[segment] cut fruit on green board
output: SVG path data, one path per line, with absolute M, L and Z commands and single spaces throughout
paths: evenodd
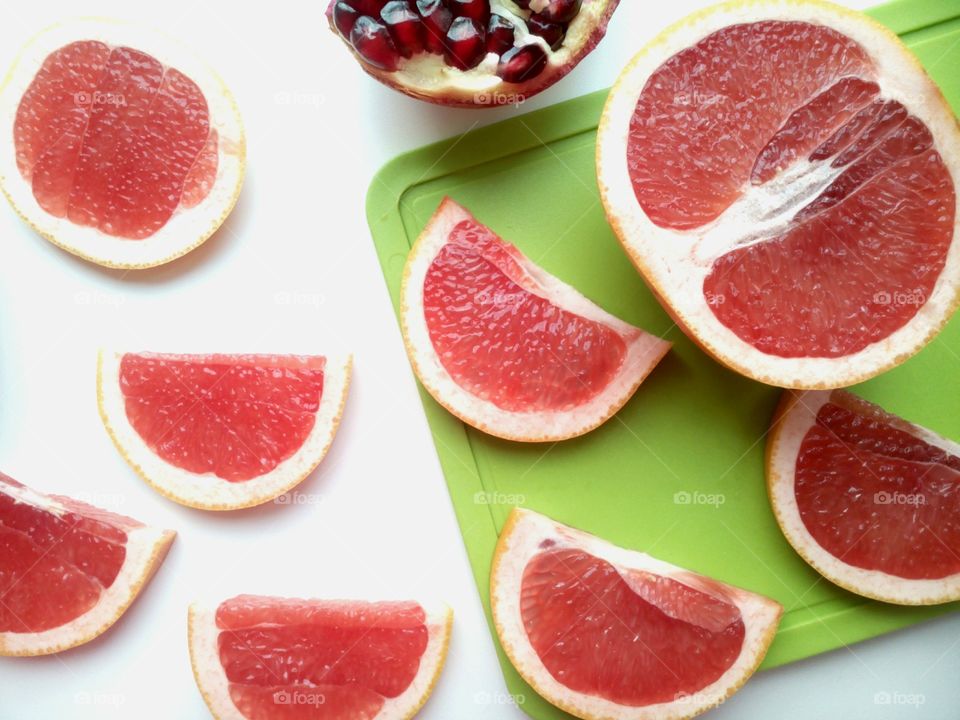
M 605 312 L 571 287 L 548 274 L 453 201 L 446 197 L 411 251 L 405 267 L 401 326 L 410 360 L 420 380 L 437 401 L 471 426 L 501 438 L 530 442 L 560 441 L 584 434 L 606 422 L 626 403 L 669 349 L 670 344 Z
M 958 608 L 957 603 L 911 609 L 868 600 L 825 582 L 787 543 L 770 509 L 764 481 L 764 437 L 782 393 L 721 367 L 678 330 L 642 281 L 607 224 L 596 189 L 595 144 L 597 124 L 607 96 L 601 91 L 397 157 L 376 177 L 368 197 L 368 218 L 395 310 L 399 312 L 401 276 L 410 249 L 444 196 L 450 196 L 474 212 L 548 272 L 571 285 L 612 314 L 674 343 L 673 348 L 643 385 L 641 396 L 626 404 L 614 420 L 583 437 L 546 447 L 501 441 L 465 426 L 422 392 L 423 403 L 482 600 L 487 605 L 491 562 L 498 537 L 513 504 L 517 502 L 624 547 L 647 552 L 671 563 L 772 598 L 786 609 L 762 668 L 770 668 L 908 626 Z M 955 398 L 960 397 L 960 322 L 954 317 L 935 340 L 904 364 L 854 389 L 858 395 L 949 438 L 960 438 Z M 868 13 L 897 31 L 937 83 L 956 112 L 960 106 L 960 20 L 960 6 L 929 0 L 887 4 Z M 537 696 L 501 654 L 501 663 L 510 693 L 524 696 L 523 711 L 540 720 L 570 717 Z M 917 393 L 936 377 L 936 393 Z
M 817 389 L 843 387 L 869 379 L 905 361 L 933 339 L 960 304 L 960 223 L 956 207 L 960 180 L 960 128 L 945 98 L 906 46 L 885 27 L 861 13 L 817 0 L 717 4 L 665 30 L 633 59 L 615 83 L 601 119 L 597 142 L 598 183 L 607 214 L 627 253 L 680 327 L 717 361 L 749 377 L 775 386 Z
M 780 404 L 767 443 L 767 482 L 772 507 L 785 536 L 801 556 L 833 583 L 867 597 L 907 605 L 935 604 L 960 599 L 960 444 L 886 412 L 847 391 L 786 391 Z
M 525 680 L 553 704 L 581 718 L 631 720 L 690 717 L 726 701 L 753 675 L 772 641 L 783 608 L 773 600 L 663 562 L 647 554 L 626 550 L 532 511 L 518 508 L 513 511 L 500 537 L 493 562 L 490 593 L 494 621 L 501 645 Z

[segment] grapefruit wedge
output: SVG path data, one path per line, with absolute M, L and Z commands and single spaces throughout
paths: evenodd
M 264 503 L 292 489 L 316 468 L 331 445 L 343 412 L 351 371 L 351 357 L 331 359 L 320 356 L 254 355 L 195 355 L 101 351 L 98 366 L 98 395 L 101 418 L 116 446 L 128 463 L 158 492 L 185 505 L 206 510 L 232 510 Z
M 0 473 L 0 656 L 31 656 L 55 653 L 86 643 L 108 630 L 130 606 L 162 562 L 176 533 L 147 526 L 140 522 L 64 496 L 39 493 Z
M 768 489 L 773 510 L 787 540 L 806 561 L 830 581 L 853 592 L 882 601 L 908 605 L 936 604 L 960 598 L 960 445 L 888 413 L 844 390 L 786 392 L 777 411 L 767 447 Z
M 23 49 L 0 90 L 0 122 L 11 141 L 0 146 L 0 185 L 17 212 L 42 236 L 66 250 L 103 266 L 141 269 L 165 263 L 197 247 L 221 225 L 237 201 L 244 173 L 245 143 L 241 121 L 232 96 L 214 72 L 175 42 L 125 23 L 86 19 L 57 25 L 39 34 Z
M 491 603 L 495 625 L 502 647 L 522 677 L 548 701 L 577 717 L 592 720 L 660 720 L 692 717 L 724 701 L 754 673 L 774 636 L 783 608 L 774 601 L 607 542 L 519 507 L 512 512 L 499 538 L 491 574 Z
M 415 601 L 387 602 L 305 600 L 245 595 L 229 599 L 212 608 L 196 603 L 189 610 L 189 645 L 195 680 L 213 716 L 219 720 L 405 720 L 414 716 L 425 703 L 436 684 L 446 656 L 453 616 L 448 607 L 429 608 Z
M 517 441 L 556 441 L 584 434 L 609 419 L 622 407 L 669 348 L 670 344 L 605 312 L 568 285 L 543 270 L 450 199 L 444 200 L 411 250 L 404 270 L 401 294 L 401 326 L 411 363 L 422 384 L 439 403 L 465 422 L 489 434 Z
M 720 362 L 749 377 L 777 386 L 818 389 L 848 386 L 897 365 L 921 349 L 940 330 L 960 301 L 960 250 L 958 246 L 957 180 L 960 176 L 960 128 L 941 93 L 896 35 L 864 15 L 815 0 L 759 0 L 719 5 L 696 14 L 665 31 L 630 62 L 611 93 L 600 124 L 597 152 L 599 186 L 610 222 L 642 275 L 683 330 Z

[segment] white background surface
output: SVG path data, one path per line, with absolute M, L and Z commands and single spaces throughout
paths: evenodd
M 209 717 L 190 673 L 185 634 L 186 606 L 197 595 L 219 599 L 239 592 L 357 597 L 429 596 L 444 599 L 457 611 L 449 661 L 423 720 L 519 719 L 525 716 L 509 702 L 364 217 L 364 195 L 374 171 L 399 152 L 518 113 L 515 109 L 472 111 L 445 110 L 407 99 L 367 79 L 326 27 L 322 2 L 217 3 L 177 0 L 139 5 L 127 1 L 64 2 L 5 3 L 0 12 L 0 65 L 8 66 L 22 42 L 46 25 L 79 12 L 138 20 L 175 35 L 202 52 L 232 87 L 245 120 L 249 151 L 247 180 L 238 206 L 222 231 L 197 252 L 162 269 L 127 274 L 101 269 L 67 255 L 33 234 L 4 204 L 0 209 L 0 468 L 37 489 L 62 491 L 180 532 L 160 573 L 120 623 L 94 643 L 55 657 L 0 660 L 0 720 L 113 718 L 194 720 Z M 95 354 L 100 345 L 161 350 L 354 351 L 357 368 L 341 432 L 323 466 L 299 488 L 308 504 L 266 507 L 232 515 L 205 514 L 167 502 L 138 480 L 113 448 L 96 415 Z M 957 718 L 960 714 L 960 618 L 955 616 L 758 676 L 712 718 Z M 521 108 L 531 110 L 610 85 L 633 52 L 664 25 L 702 4 L 693 0 L 650 2 L 624 0 L 605 43 L 566 80 Z

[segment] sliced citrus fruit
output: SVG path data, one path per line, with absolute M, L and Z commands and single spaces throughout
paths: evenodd
M 407 351 L 419 380 L 440 404 L 469 424 L 494 436 L 523 441 L 560 440 L 583 434 L 603 423 L 622 407 L 669 348 L 670 344 L 609 314 L 534 263 L 479 222 L 467 210 L 448 198 L 444 200 L 410 252 L 403 275 L 401 323 Z
M 444 606 L 433 609 L 412 601 L 371 602 L 291 599 L 245 595 L 228 599 L 212 609 L 196 602 L 189 609 L 189 639 L 191 659 L 196 682 L 213 716 L 219 720 L 336 720 L 403 720 L 413 717 L 427 700 L 436 683 L 445 660 L 452 622 L 452 611 Z
M 108 630 L 130 606 L 162 562 L 176 533 L 147 526 L 140 522 L 64 496 L 42 494 L 0 473 L 0 655 L 29 656 L 55 653 L 86 643 Z
M 764 0 L 720 5 L 694 15 L 663 33 L 632 60 L 611 92 L 600 126 L 597 153 L 599 185 L 611 224 L 640 271 L 685 332 L 723 364 L 765 383 L 796 388 L 831 388 L 849 385 L 884 371 L 919 351 L 941 328 L 960 301 L 960 257 L 956 187 L 960 172 L 960 129 L 940 91 L 897 37 L 865 15 L 813 0 Z
M 0 91 L 0 118 L 11 131 L 12 142 L 0 146 L 0 185 L 18 213 L 42 236 L 72 253 L 109 267 L 135 268 L 156 266 L 180 256 L 201 244 L 221 225 L 237 200 L 244 175 L 245 143 L 240 117 L 230 93 L 214 73 L 182 47 L 155 34 L 124 23 L 87 19 L 57 25 L 36 36 L 22 51 Z
M 630 720 L 691 717 L 726 700 L 755 672 L 774 636 L 783 608 L 773 600 L 617 546 L 533 512 L 515 508 L 500 536 L 491 571 L 491 603 L 495 625 L 502 647 L 520 674 L 539 694 L 558 707 L 580 718 Z
M 960 452 L 960 445 L 904 420 L 846 391 L 786 392 L 776 414 L 767 449 L 768 490 L 775 515 L 788 541 L 809 564 L 833 583 L 864 596 L 895 603 L 913 605 L 940 603 L 960 599 Z
M 267 502 L 295 487 L 317 467 L 331 445 L 343 411 L 350 378 L 351 358 L 333 359 L 318 356 L 250 355 L 194 355 L 101 351 L 98 367 L 98 397 L 101 417 L 113 441 L 128 463 L 158 492 L 185 505 L 208 510 L 232 510 Z

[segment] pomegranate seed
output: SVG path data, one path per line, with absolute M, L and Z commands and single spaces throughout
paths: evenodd
M 513 47 L 515 39 L 515 30 L 513 25 L 509 20 L 498 14 L 492 14 L 490 20 L 488 27 L 486 47 L 487 51 L 500 55 Z
M 507 83 L 520 83 L 532 79 L 540 74 L 547 65 L 547 56 L 545 52 L 539 45 L 530 44 L 519 47 L 515 47 L 502 56 L 496 72 Z
M 335 4 L 333 11 L 333 21 L 339 32 L 343 38 L 348 39 L 355 23 L 360 16 L 359 11 L 348 3 L 341 0 Z
M 391 71 L 396 70 L 399 64 L 400 56 L 386 27 L 369 16 L 362 16 L 356 22 L 351 32 L 350 39 L 351 44 L 360 56 L 371 65 L 380 69 Z
M 417 0 L 417 7 L 425 28 L 425 46 L 431 52 L 440 54 L 444 52 L 445 38 L 453 19 L 452 12 L 443 4 L 442 0 Z
M 381 10 L 388 0 L 344 0 L 350 5 L 356 9 L 361 15 L 368 15 L 375 18 L 379 16 Z
M 582 0 L 551 0 L 539 13 L 545 21 L 556 23 L 567 23 L 574 19 L 581 9 Z
M 565 35 L 565 28 L 562 24 L 545 21 L 541 16 L 535 14 L 528 19 L 527 24 L 529 32 L 544 39 L 552 50 L 556 50 L 562 45 Z
M 446 36 L 445 43 L 445 54 L 447 63 L 462 70 L 469 70 L 478 65 L 486 55 L 485 41 L 484 34 L 481 28 L 473 19 L 466 17 L 457 17 L 452 23 Z
M 485 27 L 490 17 L 490 5 L 488 0 L 449 0 L 448 4 L 455 16 L 462 17 L 466 17 L 475 20 L 483 27 Z
M 419 15 L 412 10 L 407 0 L 390 0 L 381 11 L 381 18 L 383 23 L 387 28 L 396 48 L 404 57 L 409 58 L 424 49 L 424 29 Z

